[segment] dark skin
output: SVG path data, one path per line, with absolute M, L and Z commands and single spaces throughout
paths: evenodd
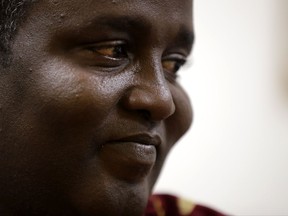
M 148 198 L 166 157 L 171 148 L 188 129 L 192 120 L 192 111 L 189 99 L 175 78 L 175 74 L 191 51 L 193 40 L 192 15 L 192 0 L 126 0 L 111 1 L 103 0 L 64 0 L 60 1 L 42 0 L 30 9 L 27 20 L 21 25 L 12 45 L 13 60 L 10 66 L 1 70 L 0 89 L 1 121 L 0 144 L 0 212 L 2 216 L 48 215 L 63 216 L 120 215 L 139 216 L 143 214 Z

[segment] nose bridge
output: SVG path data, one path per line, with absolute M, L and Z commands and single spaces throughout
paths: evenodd
M 154 58 L 150 58 L 150 61 L 141 62 L 139 70 L 135 75 L 135 82 L 128 95 L 128 106 L 130 109 L 146 111 L 148 112 L 151 119 L 154 120 L 162 120 L 167 118 L 175 112 L 175 106 L 170 88 L 167 82 L 163 73 L 161 61 Z
M 152 99 L 166 103 L 171 102 L 173 101 L 170 89 L 163 73 L 161 63 L 154 62 L 149 64 L 147 65 L 149 66 L 144 67 L 140 73 L 139 74 L 139 87 L 146 91 L 147 94 L 151 95 Z

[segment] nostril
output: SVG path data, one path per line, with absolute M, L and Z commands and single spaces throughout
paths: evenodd
M 151 113 L 147 110 L 142 109 L 144 110 L 139 110 L 139 113 L 141 113 L 141 116 L 146 120 L 150 120 L 151 118 Z

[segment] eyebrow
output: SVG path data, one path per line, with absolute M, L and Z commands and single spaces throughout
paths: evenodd
M 176 39 L 177 45 L 184 46 L 184 47 L 188 47 L 190 52 L 191 52 L 193 45 L 194 45 L 195 37 L 194 31 L 189 29 L 184 26 L 183 26 L 181 27 L 180 27 L 179 31 L 176 37 Z
M 89 24 L 89 26 L 85 26 L 88 28 L 101 26 L 104 27 L 114 28 L 112 29 L 121 31 L 125 30 L 132 29 L 139 31 L 140 32 L 150 33 L 148 32 L 151 31 L 151 24 L 150 24 L 140 17 L 136 16 L 130 17 L 132 16 L 114 16 L 108 15 L 110 16 L 102 16 L 98 17 Z
M 90 22 L 86 22 L 88 23 L 80 29 L 79 28 L 80 32 L 84 31 L 88 29 L 91 30 L 91 29 L 96 30 L 100 28 L 104 29 L 106 28 L 115 30 L 121 32 L 128 31 L 132 32 L 137 32 L 138 35 L 149 35 L 152 30 L 153 24 L 140 17 L 142 16 L 130 16 L 132 15 L 127 16 L 123 15 L 119 16 L 108 15 L 102 15 L 104 16 L 99 16 Z M 195 35 L 193 30 L 190 26 L 182 25 L 177 32 L 174 39 L 174 44 L 178 46 L 184 47 L 186 49 L 191 52 L 194 42 Z

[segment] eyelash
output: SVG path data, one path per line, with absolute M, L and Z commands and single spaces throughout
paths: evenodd
M 112 60 L 115 60 L 128 57 L 128 52 L 127 45 L 125 42 L 121 41 L 113 41 L 111 42 L 106 42 L 99 44 L 96 46 L 88 47 L 89 50 L 98 54 L 106 57 Z M 113 49 L 118 53 L 113 53 L 120 56 L 109 56 L 107 52 L 105 55 L 105 52 L 113 51 Z M 104 53 L 99 52 L 102 50 Z
M 117 41 L 110 41 L 96 44 L 95 46 L 88 46 L 85 48 L 94 54 L 97 54 L 98 56 L 102 56 L 108 60 L 106 61 L 115 61 L 120 62 L 128 59 L 130 55 L 129 52 L 129 48 L 126 42 L 118 40 L 120 41 L 115 40 Z M 162 65 L 164 72 L 165 70 L 165 76 L 168 81 L 173 82 L 179 77 L 177 73 L 186 62 L 186 56 L 182 54 L 176 53 L 172 53 L 164 56 L 162 60 Z
M 162 64 L 163 68 L 166 73 L 165 72 L 165 77 L 170 81 L 175 81 L 178 77 L 178 73 L 177 73 L 181 68 L 181 67 L 185 65 L 186 61 L 187 61 L 185 56 L 181 54 L 173 54 L 169 55 L 162 60 Z M 165 70 L 165 60 L 166 62 L 166 63 L 170 61 L 170 64 L 172 61 L 172 67 L 173 65 L 172 71 L 167 70 L 167 67 Z

